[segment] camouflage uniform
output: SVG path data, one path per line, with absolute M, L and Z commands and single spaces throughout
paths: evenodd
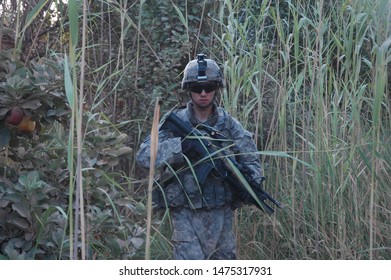
M 229 186 L 212 172 L 208 176 L 205 186 L 200 186 L 194 177 L 190 168 L 176 175 L 162 186 L 163 191 L 153 200 L 160 206 L 170 208 L 174 229 L 172 239 L 174 243 L 174 259 L 236 259 L 236 243 L 233 228 L 233 209 L 240 206 L 240 202 L 232 190 L 233 186 Z M 229 153 L 235 154 L 236 159 L 252 169 L 254 179 L 260 182 L 262 177 L 262 169 L 251 134 L 234 118 L 227 113 L 223 108 L 213 105 L 213 114 L 205 123 L 219 132 L 231 141 L 222 142 L 223 147 L 234 144 Z M 168 170 L 175 170 L 187 164 L 181 151 L 181 138 L 173 136 L 170 131 L 159 130 L 158 153 L 157 151 L 156 167 Z M 191 100 L 186 107 L 180 108 L 175 111 L 176 115 L 185 122 L 195 127 L 200 124 L 194 116 Z M 138 164 L 149 169 L 150 159 L 150 136 L 141 145 L 137 155 Z M 164 122 L 164 116 L 161 121 Z

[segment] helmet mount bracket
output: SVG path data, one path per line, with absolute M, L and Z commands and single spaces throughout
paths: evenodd
M 206 69 L 207 67 L 207 62 L 205 59 L 206 55 L 202 54 L 198 54 L 197 57 L 198 68 L 198 72 L 197 81 L 201 82 L 203 81 L 207 81 Z

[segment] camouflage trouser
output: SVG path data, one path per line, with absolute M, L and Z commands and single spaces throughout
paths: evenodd
M 186 208 L 172 211 L 172 218 L 174 229 L 172 238 L 174 243 L 174 259 L 184 260 L 223 259 L 236 259 L 236 241 L 233 229 L 233 210 L 228 206 L 223 207 L 210 210 L 202 209 L 193 210 Z

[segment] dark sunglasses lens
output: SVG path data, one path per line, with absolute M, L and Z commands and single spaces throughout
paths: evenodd
M 200 93 L 202 92 L 203 88 L 203 86 L 198 85 L 194 85 L 190 87 L 191 92 Z
M 209 92 L 217 90 L 216 89 L 216 85 L 214 84 L 208 84 L 207 86 L 206 84 L 204 88 L 205 92 Z
M 215 84 L 207 84 L 205 85 L 194 85 L 190 87 L 191 92 L 200 93 L 204 90 L 206 91 L 204 92 L 210 92 L 216 90 L 216 88 L 217 88 Z

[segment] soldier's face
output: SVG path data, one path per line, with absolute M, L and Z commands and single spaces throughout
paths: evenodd
M 201 108 L 206 108 L 212 105 L 217 87 L 216 84 L 210 83 L 201 83 L 190 86 L 190 90 L 191 94 L 191 98 L 193 102 L 193 104 Z

